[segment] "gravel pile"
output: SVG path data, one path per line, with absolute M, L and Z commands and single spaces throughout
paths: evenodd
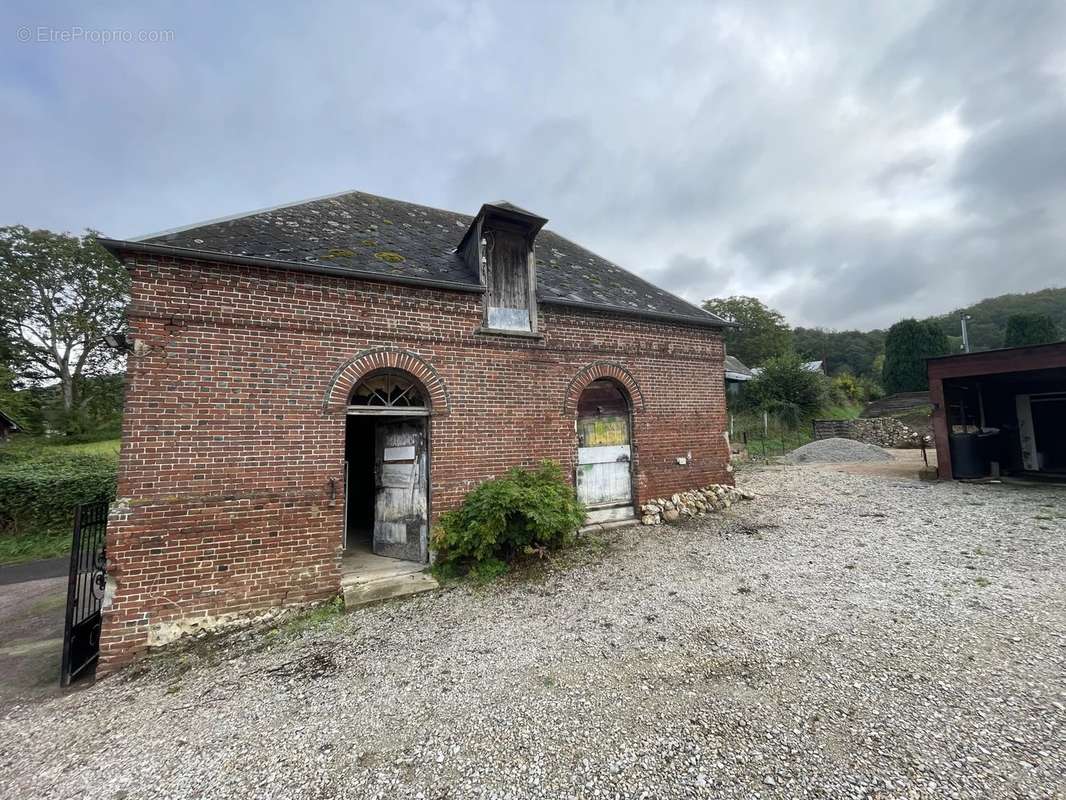
M 878 446 L 844 438 L 828 438 L 811 442 L 794 450 L 786 456 L 786 460 L 794 464 L 813 463 L 847 463 L 885 461 L 890 461 L 894 458 L 889 452 Z
M 680 525 L 609 532 L 562 563 L 481 589 L 465 587 L 364 609 L 292 634 L 243 633 L 218 646 L 174 651 L 86 691 L 0 711 L 0 796 L 15 798 L 641 798 L 1049 798 L 1066 796 L 1066 611 L 1061 584 L 1066 551 L 1066 493 L 1052 489 L 920 483 L 809 468 L 771 467 L 743 473 L 738 481 L 758 499 Z

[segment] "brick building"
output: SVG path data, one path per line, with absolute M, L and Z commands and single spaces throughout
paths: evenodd
M 131 354 L 117 496 L 106 541 L 111 585 L 101 641 L 101 672 L 110 671 L 146 649 L 196 627 L 338 594 L 346 552 L 365 550 L 422 564 L 428 559 L 427 535 L 434 519 L 482 481 L 512 467 L 554 458 L 572 476 L 593 520 L 625 520 L 644 499 L 729 480 L 724 403 L 722 321 L 541 227 L 547 221 L 507 203 L 487 204 L 473 217 L 353 192 L 175 230 L 139 240 L 104 242 L 132 271 Z

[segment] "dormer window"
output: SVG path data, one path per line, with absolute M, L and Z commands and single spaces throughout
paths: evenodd
M 534 252 L 536 236 L 547 220 L 506 203 L 484 205 L 460 243 L 459 251 L 470 266 L 476 269 L 486 289 L 483 302 L 483 331 L 506 333 L 536 333 L 537 325 L 535 259 Z

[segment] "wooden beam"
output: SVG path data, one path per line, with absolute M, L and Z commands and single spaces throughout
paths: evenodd
M 349 415 L 364 416 L 428 416 L 432 413 L 429 409 L 422 407 L 409 408 L 399 407 L 364 406 L 348 406 L 345 412 Z

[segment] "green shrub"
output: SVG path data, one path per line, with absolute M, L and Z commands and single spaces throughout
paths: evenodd
M 113 498 L 115 493 L 116 465 L 113 459 L 90 454 L 57 452 L 53 449 L 19 450 L 0 451 L 0 535 L 21 535 L 68 529 L 72 526 L 74 510 L 77 505 L 104 497 Z
M 866 401 L 865 388 L 859 379 L 849 372 L 844 371 L 830 379 L 829 397 L 831 402 L 838 405 Z
M 585 511 L 558 465 L 551 461 L 544 461 L 533 471 L 513 468 L 499 478 L 484 482 L 466 496 L 461 506 L 444 514 L 433 532 L 432 543 L 436 553 L 436 570 L 443 574 L 473 574 L 482 578 L 492 578 L 506 570 L 506 564 L 518 556 L 540 548 L 553 549 L 570 543 L 585 519 Z
M 798 356 L 791 354 L 766 361 L 761 373 L 745 387 L 745 401 L 752 410 L 765 411 L 774 415 L 791 428 L 795 428 L 823 408 L 828 402 L 828 381 L 822 373 L 807 370 Z

